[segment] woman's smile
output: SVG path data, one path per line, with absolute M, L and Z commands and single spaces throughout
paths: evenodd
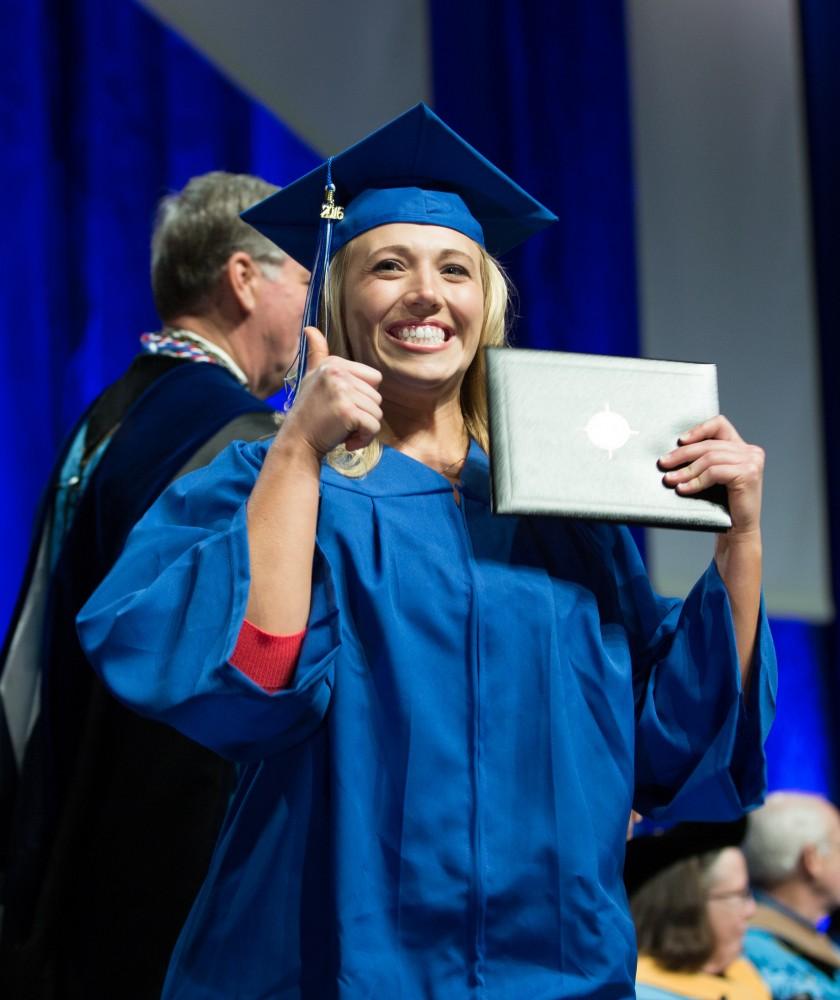
M 430 321 L 419 323 L 415 320 L 411 320 L 400 323 L 395 323 L 386 329 L 386 334 L 403 348 L 410 351 L 419 351 L 425 353 L 439 351 L 446 348 L 453 335 L 451 329 L 443 324 Z

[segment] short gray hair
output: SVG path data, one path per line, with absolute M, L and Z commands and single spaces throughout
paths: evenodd
M 239 213 L 279 189 L 256 176 L 215 171 L 192 178 L 182 191 L 165 196 L 158 205 L 152 237 L 151 280 L 156 308 L 161 319 L 167 322 L 180 314 L 202 308 L 214 289 L 224 266 L 233 253 L 242 250 L 258 261 L 279 264 L 285 259 L 284 253 L 270 241 L 239 218 Z
M 746 838 L 741 846 L 747 860 L 751 881 L 759 887 L 770 888 L 796 875 L 802 851 L 811 844 L 821 850 L 829 846 L 831 805 L 820 796 L 797 792 L 785 791 L 770 794 L 764 805 L 749 815 Z

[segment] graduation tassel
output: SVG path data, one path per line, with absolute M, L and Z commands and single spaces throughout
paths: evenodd
M 285 378 L 287 394 L 284 408 L 287 412 L 294 404 L 301 383 L 306 373 L 308 344 L 304 331 L 305 326 L 317 326 L 319 306 L 323 289 L 324 336 L 328 338 L 329 306 L 329 288 L 327 280 L 329 269 L 333 227 L 335 221 L 340 221 L 344 216 L 344 208 L 335 203 L 335 186 L 332 181 L 331 170 L 332 156 L 326 162 L 326 183 L 320 211 L 320 221 L 317 247 L 303 314 L 297 354 Z

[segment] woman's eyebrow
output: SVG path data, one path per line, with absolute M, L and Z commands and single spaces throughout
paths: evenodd
M 409 246 L 398 244 L 394 244 L 380 247 L 377 247 L 370 251 L 366 258 L 368 260 L 382 253 L 394 253 L 406 255 L 410 254 L 412 251 Z
M 383 253 L 392 253 L 410 256 L 416 252 L 416 248 L 409 245 L 401 244 L 394 244 L 373 249 L 367 256 L 367 261 L 376 256 Z M 435 253 L 438 258 L 448 256 L 458 256 L 472 261 L 475 258 L 465 250 L 456 248 L 449 248 L 443 247 Z
M 471 261 L 475 261 L 475 256 L 461 249 L 453 248 L 443 248 L 438 255 L 439 257 L 448 256 L 458 256 Z

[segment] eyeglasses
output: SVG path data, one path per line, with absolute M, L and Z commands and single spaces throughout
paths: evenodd
M 707 894 L 707 901 L 715 900 L 733 903 L 739 902 L 745 904 L 753 899 L 753 893 L 751 887 L 748 885 L 740 889 Z

